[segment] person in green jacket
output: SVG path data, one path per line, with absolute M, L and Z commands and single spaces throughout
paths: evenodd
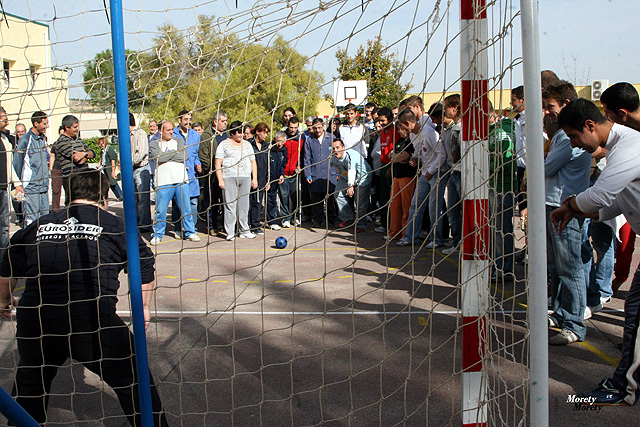
M 109 144 L 107 137 L 102 137 L 97 141 L 102 151 L 100 162 L 104 173 L 109 178 L 110 188 L 118 200 L 118 201 L 122 200 L 123 195 L 120 187 L 118 183 L 120 179 L 119 166 L 119 156 L 113 144 Z
M 513 279 L 514 255 L 514 238 L 513 231 L 514 201 L 517 188 L 517 168 L 515 156 L 514 131 L 513 120 L 506 118 L 500 120 L 490 102 L 489 109 L 489 134 L 488 141 L 490 180 L 490 211 L 492 215 L 492 223 L 495 234 L 493 241 L 492 255 L 495 265 L 491 280 L 506 280 Z

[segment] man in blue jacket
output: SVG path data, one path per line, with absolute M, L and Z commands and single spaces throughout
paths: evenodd
M 275 134 L 274 141 L 269 152 L 269 180 L 267 188 L 267 218 L 269 225 L 274 226 L 278 229 L 280 228 L 280 219 L 283 216 L 278 214 L 278 207 L 277 202 L 279 190 L 279 185 L 284 182 L 284 173 L 288 158 L 287 149 L 284 145 L 287 138 L 287 133 L 280 131 Z
M 178 120 L 178 126 L 174 128 L 173 137 L 177 140 L 182 140 L 186 149 L 187 155 L 185 162 L 185 167 L 187 171 L 190 202 L 190 214 L 189 219 L 192 223 L 195 230 L 197 224 L 198 200 L 200 193 L 200 186 L 196 175 L 202 172 L 201 162 L 198 155 L 200 144 L 200 134 L 191 128 L 191 114 L 188 110 L 183 110 L 179 113 Z M 174 224 L 174 231 L 177 238 L 183 238 L 180 214 L 177 201 L 175 198 L 172 204 L 172 220 Z
M 41 216 L 49 213 L 48 189 L 49 185 L 49 166 L 47 144 L 45 133 L 48 126 L 48 118 L 45 112 L 37 111 L 31 116 L 32 128 L 19 139 L 13 159 L 13 166 L 23 184 L 25 196 L 23 207 L 25 226 L 29 225 Z
M 312 123 L 312 129 L 309 138 L 306 139 L 304 145 L 304 175 L 308 184 L 311 195 L 312 211 L 312 227 L 322 227 L 324 222 L 325 213 L 324 206 L 326 199 L 328 219 L 331 224 L 337 222 L 336 210 L 333 198 L 328 198 L 328 194 L 332 194 L 335 190 L 336 178 L 336 174 L 330 163 L 333 135 L 324 131 L 324 124 L 322 118 L 315 118 Z
M 349 203 L 348 198 L 354 198 L 357 211 L 356 220 L 358 221 L 356 231 L 361 232 L 366 231 L 367 225 L 367 208 L 368 210 L 372 178 L 371 169 L 368 163 L 360 153 L 354 149 L 346 149 L 344 143 L 341 139 L 335 139 L 332 144 L 333 150 L 333 155 L 331 159 L 331 165 L 336 170 L 338 178 L 337 177 L 336 191 L 334 195 L 337 205 L 340 222 L 338 226 L 343 227 L 349 226 L 354 220 L 354 213 Z

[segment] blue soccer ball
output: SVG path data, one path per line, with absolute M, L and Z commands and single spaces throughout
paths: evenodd
M 277 248 L 282 249 L 286 248 L 287 244 L 288 243 L 286 238 L 281 236 L 277 238 L 275 242 Z

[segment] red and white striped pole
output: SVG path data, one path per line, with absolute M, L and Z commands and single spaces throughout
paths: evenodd
M 488 35 L 486 0 L 461 0 L 461 77 L 462 91 L 461 102 L 462 124 L 462 186 L 463 214 L 462 275 L 461 285 L 462 295 L 462 427 L 487 426 L 487 380 L 484 367 L 486 351 L 489 271 L 489 231 L 488 172 L 489 168 L 487 144 L 488 132 L 488 57 L 487 53 Z

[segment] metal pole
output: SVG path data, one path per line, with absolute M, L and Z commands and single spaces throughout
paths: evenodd
M 153 427 L 153 412 L 152 408 L 145 325 L 144 319 L 137 223 L 130 136 L 124 36 L 122 4 L 122 0 L 110 0 L 112 39 L 117 119 L 123 191 L 129 286 L 131 300 L 138 386 L 142 423 L 144 427 Z
M 38 423 L 2 388 L 0 386 L 0 412 L 12 423 L 19 427 L 41 427 Z
M 528 230 L 534 231 L 527 234 L 527 242 L 529 249 L 528 269 L 529 291 L 528 304 L 530 332 L 530 418 L 532 427 L 548 426 L 549 417 L 548 376 L 548 344 L 546 246 L 546 233 L 541 231 L 546 230 L 544 164 L 542 145 L 543 138 L 542 129 L 543 118 L 541 93 L 538 12 L 538 0 L 521 0 L 521 21 L 526 117 L 529 124 L 526 128 L 526 148 L 528 216 Z

